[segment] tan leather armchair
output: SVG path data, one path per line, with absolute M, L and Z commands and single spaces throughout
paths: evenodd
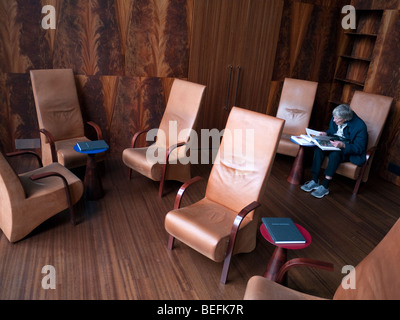
M 11 242 L 16 242 L 22 239 L 43 222 L 63 210 L 68 209 L 71 215 L 71 223 L 76 224 L 73 206 L 83 196 L 83 184 L 80 179 L 63 166 L 58 163 L 53 163 L 47 166 L 39 168 L 35 170 L 18 175 L 10 165 L 1 152 L 0 155 L 0 227 L 7 238 Z M 15 156 L 26 153 L 26 152 L 11 153 L 9 156 Z
M 247 110 L 233 107 L 229 116 L 222 141 L 210 174 L 204 198 L 189 206 L 180 208 L 181 199 L 187 187 L 200 178 L 196 177 L 182 186 L 178 193 L 173 211 L 168 212 L 165 218 L 165 229 L 170 234 L 168 246 L 169 250 L 173 248 L 175 238 L 214 261 L 224 263 L 221 279 L 222 284 L 226 282 L 231 259 L 234 254 L 251 252 L 255 248 L 259 214 L 255 210 L 259 205 L 258 201 L 263 192 L 272 167 L 276 152 L 277 145 L 283 129 L 284 120 Z
M 333 297 L 334 300 L 396 300 L 400 299 L 400 277 L 398 274 L 398 263 L 400 260 L 400 246 L 398 245 L 400 241 L 400 220 L 398 220 L 388 233 L 376 247 L 348 274 L 344 280 L 346 286 L 355 285 L 355 289 L 344 288 L 341 284 L 337 289 Z M 320 297 L 309 295 L 303 293 L 284 286 L 260 276 L 253 276 L 248 282 L 244 297 L 245 300 L 310 300 L 321 299 Z
M 42 161 L 45 166 L 54 162 L 58 162 L 66 167 L 70 169 L 86 165 L 87 159 L 87 155 L 74 151 L 73 147 L 79 141 L 90 141 L 85 135 L 84 124 L 79 103 L 74 76 L 72 69 L 50 69 L 46 70 L 31 70 L 30 73 L 39 126 L 41 134 L 41 139 Z M 100 127 L 93 122 L 86 123 L 91 126 L 96 132 L 98 140 L 102 140 L 102 133 Z M 104 160 L 105 154 L 96 155 L 97 160 Z
M 351 108 L 366 124 L 368 132 L 368 142 L 366 162 L 362 167 L 360 167 L 350 162 L 341 163 L 336 173 L 357 181 L 353 190 L 353 195 L 358 193 L 361 182 L 367 182 L 373 159 L 388 115 L 394 98 L 358 91 L 356 91 L 353 96 L 350 106 Z M 327 157 L 322 166 L 325 169 L 328 163 Z
M 184 182 L 191 178 L 191 172 L 190 163 L 186 154 L 191 131 L 195 124 L 203 98 L 205 86 L 176 78 L 173 83 L 167 105 L 159 127 L 156 142 L 148 147 L 136 147 L 137 141 L 141 135 L 150 131 L 150 129 L 141 131 L 134 135 L 130 148 L 125 149 L 122 154 L 122 159 L 124 163 L 129 169 L 129 180 L 133 170 L 155 181 L 160 181 L 159 190 L 159 197 L 163 196 L 164 182 L 167 180 L 173 180 Z M 161 156 L 162 161 L 159 161 Z
M 305 134 L 305 130 L 309 125 L 310 120 L 314 104 L 318 83 L 310 81 L 295 79 L 285 78 L 279 105 L 276 117 L 280 118 L 285 120 L 285 128 L 284 126 L 282 137 L 279 143 L 277 153 L 286 155 L 296 157 L 300 146 L 290 141 L 290 137 L 293 135 Z

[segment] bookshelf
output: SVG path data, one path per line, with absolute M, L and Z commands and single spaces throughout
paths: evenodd
M 338 58 L 329 102 L 334 105 L 342 103 L 350 103 L 354 91 L 358 90 L 363 91 L 368 74 L 369 67 L 373 57 L 373 53 L 383 13 L 383 10 L 357 10 L 357 26 L 356 30 L 349 30 L 344 32 L 343 40 L 341 48 Z

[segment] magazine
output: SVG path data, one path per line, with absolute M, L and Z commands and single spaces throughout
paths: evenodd
M 321 135 L 322 132 L 306 128 L 306 133 L 308 134 L 303 134 L 299 136 L 292 136 L 292 140 L 300 145 L 309 146 L 310 144 L 311 143 L 317 146 L 323 150 L 340 150 L 340 148 L 334 147 L 331 143 L 330 141 L 335 140 L 341 140 L 341 138 L 337 136 L 331 136 Z

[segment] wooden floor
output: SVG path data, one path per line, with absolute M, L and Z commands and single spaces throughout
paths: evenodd
M 222 286 L 219 281 L 222 265 L 204 257 L 178 241 L 173 252 L 167 249 L 168 236 L 163 225 L 165 215 L 172 207 L 179 184 L 174 182 L 167 183 L 168 194 L 161 200 L 157 196 L 158 184 L 137 174 L 128 182 L 126 175 L 127 171 L 119 157 L 109 157 L 106 161 L 103 183 L 107 195 L 99 201 L 82 201 L 78 207 L 81 222 L 75 227 L 70 224 L 67 212 L 62 212 L 44 223 L 25 239 L 15 244 L 10 244 L 4 235 L 0 232 L 0 299 L 53 299 L 74 300 L 91 299 L 194 300 L 234 300 L 243 298 L 247 281 L 252 275 L 262 275 L 274 248 L 259 235 L 256 249 L 251 253 L 234 256 L 227 284 Z M 362 186 L 358 197 L 352 197 L 353 181 L 339 177 L 331 184 L 331 194 L 323 199 L 316 199 L 285 181 L 293 159 L 278 154 L 268 184 L 268 188 L 262 199 L 262 216 L 289 217 L 309 230 L 313 239 L 312 244 L 306 249 L 289 252 L 289 258 L 302 257 L 334 262 L 335 272 L 300 268 L 289 271 L 288 286 L 312 294 L 328 298 L 332 297 L 343 276 L 342 267 L 346 265 L 355 265 L 369 253 L 388 231 L 400 215 L 399 187 L 375 177 Z M 210 166 L 193 166 L 193 173 L 206 179 L 191 188 L 184 198 L 184 205 L 203 197 Z M 47 265 L 54 266 L 56 273 L 56 290 L 46 290 L 42 288 L 42 268 Z

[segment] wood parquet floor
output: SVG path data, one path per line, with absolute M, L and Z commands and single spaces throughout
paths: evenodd
M 219 283 L 222 265 L 206 258 L 178 241 L 173 252 L 167 249 L 168 236 L 163 226 L 165 214 L 171 209 L 180 183 L 167 182 L 167 194 L 161 199 L 157 198 L 158 184 L 137 174 L 128 182 L 126 168 L 119 157 L 110 155 L 106 160 L 103 184 L 106 193 L 104 198 L 98 201 L 81 201 L 76 208 L 80 221 L 76 227 L 71 225 L 66 211 L 55 216 L 44 223 L 22 241 L 11 245 L 0 232 L 0 300 L 242 300 L 247 282 L 251 276 L 263 274 L 274 247 L 258 235 L 257 248 L 251 253 L 234 256 L 226 286 Z M 302 257 L 332 262 L 335 266 L 334 272 L 303 268 L 292 269 L 288 276 L 288 287 L 330 299 L 344 276 L 341 271 L 344 265 L 356 265 L 368 254 L 389 230 L 400 215 L 399 187 L 377 177 L 372 177 L 367 184 L 363 184 L 357 197 L 352 196 L 353 181 L 339 177 L 332 183 L 330 195 L 322 199 L 315 199 L 295 186 L 288 184 L 285 179 L 294 158 L 277 155 L 266 192 L 261 201 L 262 216 L 288 216 L 309 230 L 313 239 L 312 244 L 306 249 L 289 251 L 288 258 Z M 183 200 L 184 205 L 201 199 L 204 194 L 210 167 L 197 165 L 193 167 L 193 174 L 206 178 L 189 189 Z M 47 265 L 54 266 L 56 273 L 56 290 L 44 290 L 41 283 L 45 276 L 41 269 Z

